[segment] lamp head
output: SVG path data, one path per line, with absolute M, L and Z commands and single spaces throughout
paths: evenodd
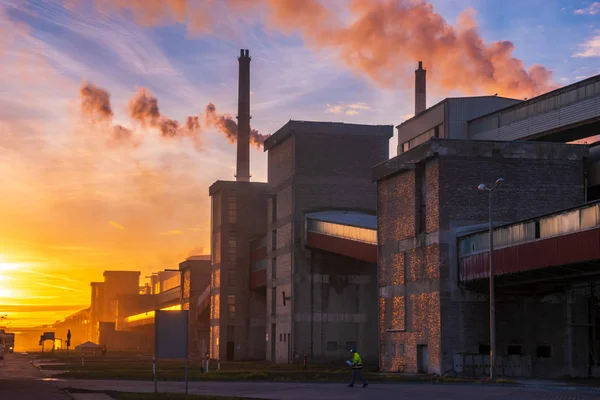
M 486 190 L 490 190 L 489 189 L 485 184 L 481 184 L 478 186 L 478 190 L 482 190 L 482 191 Z
M 503 178 L 498 178 L 495 183 L 496 185 L 501 183 L 505 181 L 504 180 Z

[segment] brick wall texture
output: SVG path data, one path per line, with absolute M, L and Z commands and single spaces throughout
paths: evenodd
M 457 244 L 452 233 L 457 227 L 486 223 L 488 219 L 488 195 L 476 189 L 481 182 L 490 185 L 501 176 L 505 181 L 493 196 L 493 214 L 496 221 L 511 222 L 577 205 L 584 201 L 583 162 L 580 157 L 562 159 L 530 148 L 526 152 L 538 151 L 540 157 L 503 156 L 496 152 L 464 155 L 439 154 L 416 164 L 414 168 L 404 170 L 378 180 L 378 228 L 379 232 L 378 269 L 380 316 L 381 369 L 388 371 L 418 372 L 424 366 L 431 373 L 443 374 L 452 371 L 454 354 L 462 352 L 477 352 L 480 343 L 489 343 L 489 318 L 488 297 L 464 290 L 457 283 L 455 252 L 450 249 Z M 564 313 L 560 304 L 520 299 L 498 305 L 498 349 L 505 349 L 511 341 L 520 341 L 526 344 L 530 355 L 539 341 L 562 343 L 565 329 L 555 326 L 551 327 L 553 314 Z M 547 332 L 536 336 L 535 332 L 524 328 L 526 321 L 534 321 Z M 427 345 L 427 360 L 417 361 L 420 345 Z M 552 366 L 534 363 L 534 368 L 542 374 L 552 370 Z M 562 363 L 565 357 L 558 357 L 545 364 Z

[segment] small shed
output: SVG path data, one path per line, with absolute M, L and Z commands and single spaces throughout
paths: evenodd
M 81 344 L 77 346 L 75 346 L 75 350 L 84 354 L 94 354 L 97 352 L 95 351 L 100 351 L 101 346 L 92 342 L 88 341 L 86 342 Z

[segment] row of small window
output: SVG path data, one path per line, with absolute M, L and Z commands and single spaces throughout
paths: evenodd
M 280 333 L 279 336 L 279 341 L 281 342 L 285 342 L 289 341 L 290 337 L 290 334 L 288 333 Z
M 422 144 L 426 142 L 430 139 L 435 137 L 436 138 L 440 137 L 440 135 L 443 135 L 443 123 L 433 128 L 402 144 L 401 151 L 403 153 Z
M 525 103 L 503 111 L 469 122 L 468 127 L 468 133 L 470 137 L 479 133 L 498 128 L 532 117 L 565 107 L 576 102 L 595 97 L 600 95 L 600 81 L 593 82 L 574 88 L 569 91 L 533 102 Z
M 363 228 L 317 220 L 308 217 L 307 222 L 307 231 L 312 232 L 319 233 L 331 236 L 339 237 L 367 243 L 376 244 L 377 242 L 377 231 L 374 229 Z M 276 243 L 274 241 L 274 249 Z
M 235 301 L 235 295 L 228 295 L 227 304 L 227 311 L 228 319 L 234 319 L 235 317 L 235 312 L 236 308 Z
M 591 206 L 543 217 L 536 221 L 528 221 L 494 229 L 494 241 L 496 248 L 503 246 L 512 245 L 523 242 L 552 237 L 592 228 L 600 225 L 600 207 L 596 204 Z M 459 252 L 461 257 L 489 249 L 489 232 L 482 232 L 459 239 Z
M 237 204 L 235 194 L 235 192 L 234 192 L 230 194 L 229 198 L 228 219 L 230 224 L 235 224 L 237 221 Z
M 327 344 L 327 351 L 335 351 L 343 349 L 343 346 L 338 346 L 338 343 L 335 341 L 328 341 Z M 349 352 L 350 350 L 355 349 L 356 349 L 356 342 L 346 342 L 345 345 L 345 350 Z

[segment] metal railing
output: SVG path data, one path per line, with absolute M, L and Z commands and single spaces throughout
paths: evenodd
M 593 203 L 576 208 L 516 223 L 505 225 L 494 229 L 494 249 L 510 246 L 586 230 L 600 226 L 600 203 Z M 489 251 L 489 233 L 487 230 L 463 236 L 458 239 L 459 257 L 463 257 Z

